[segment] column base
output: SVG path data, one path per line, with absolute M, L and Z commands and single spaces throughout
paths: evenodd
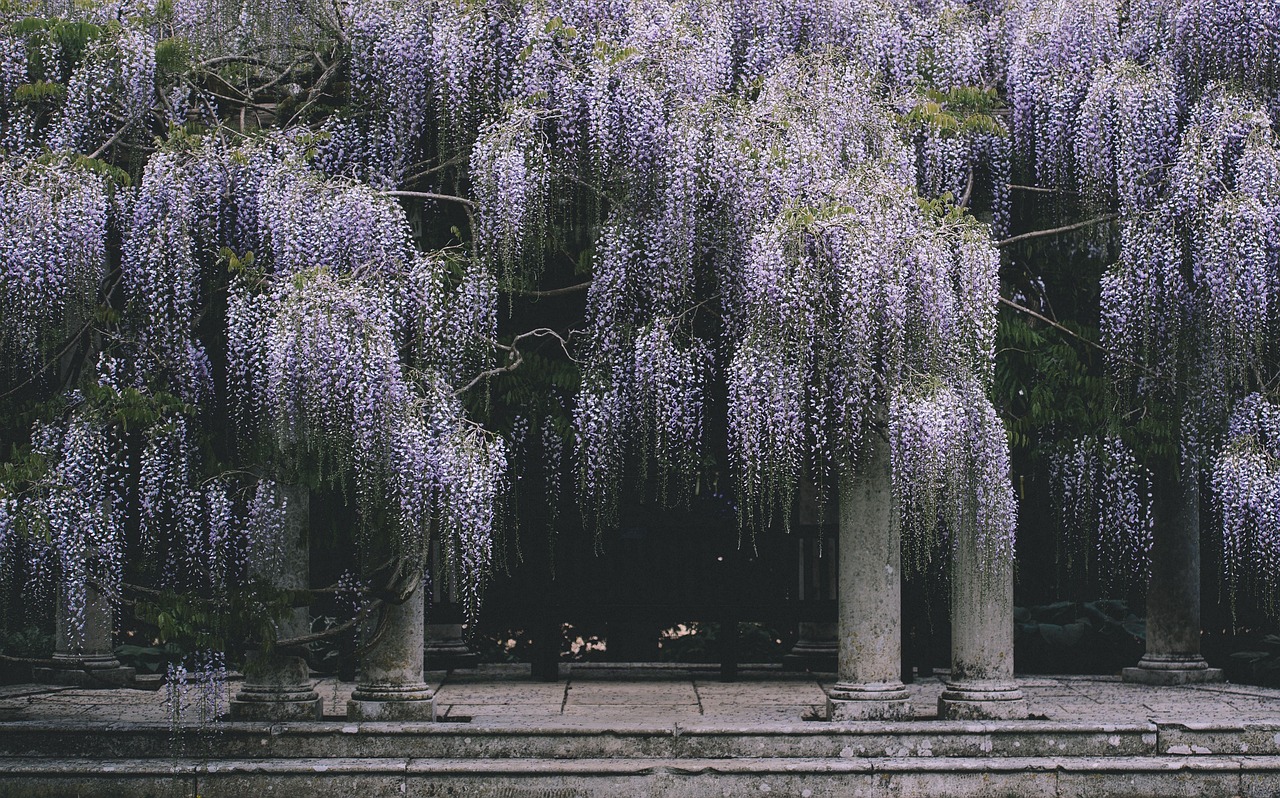
M 1009 720 L 1026 718 L 1028 714 L 1026 702 L 1016 683 L 1008 682 L 976 682 L 954 683 L 948 682 L 939 700 L 938 711 L 940 719 L 961 720 Z
M 429 639 L 425 649 L 425 663 L 428 670 L 472 669 L 478 666 L 479 656 L 468 647 L 462 639 L 437 641 Z
M 431 722 L 436 720 L 434 693 L 428 685 L 422 684 L 406 686 L 379 686 L 373 687 L 361 686 L 357 688 L 347 706 L 347 717 L 352 720 L 371 721 L 424 721 Z
M 828 696 L 827 707 L 828 720 L 834 722 L 869 720 L 886 720 L 911 718 L 912 712 L 908 692 L 901 682 L 859 684 L 840 682 L 834 686 Z
M 1122 680 L 1127 683 L 1164 686 L 1222 682 L 1224 678 L 1223 669 L 1209 667 L 1201 655 L 1157 655 L 1149 654 L 1144 656 L 1136 667 L 1130 667 L 1122 669 Z
M 809 671 L 838 673 L 838 624 L 834 622 L 823 622 L 803 621 L 798 624 L 798 638 L 788 654 L 784 655 L 783 666 L 784 671 Z
M 322 720 L 323 716 L 323 702 L 314 690 L 308 667 L 303 657 L 278 651 L 270 653 L 254 649 L 247 654 L 245 664 L 245 681 L 230 703 L 230 715 L 235 720 L 256 721 Z
M 59 666 L 36 667 L 32 669 L 32 678 L 35 683 L 88 688 L 100 688 L 107 689 L 125 687 L 132 684 L 136 675 L 135 668 L 123 666 L 113 655 L 74 657 L 55 654 L 53 659 L 66 664 Z
M 826 642 L 799 640 L 784 657 L 782 666 L 784 671 L 796 671 L 837 672 L 837 645 L 835 641 Z
M 323 701 L 312 689 L 281 690 L 259 689 L 246 685 L 229 703 L 230 718 L 239 721 L 318 721 L 323 719 Z

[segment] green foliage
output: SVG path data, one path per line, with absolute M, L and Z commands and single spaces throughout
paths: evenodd
M 1248 667 L 1253 681 L 1258 684 L 1263 685 L 1280 687 L 1280 635 L 1274 634 L 1268 634 L 1261 639 L 1259 649 L 1234 652 L 1230 656 Z
M 105 33 L 103 27 L 87 22 L 53 18 L 28 17 L 10 25 L 10 34 L 26 39 L 30 71 L 48 78 L 53 70 L 68 69 L 81 61 L 89 45 Z M 45 63 L 45 53 L 51 44 L 60 55 L 60 64 Z
M 995 114 L 1003 104 L 995 89 L 976 87 L 957 87 L 947 91 L 927 90 L 922 93 L 922 99 L 901 119 L 907 130 L 918 131 L 928 128 L 946 135 L 962 135 L 970 133 L 979 133 L 1006 137 L 1009 131 L 996 119 Z
M 133 644 L 121 644 L 114 649 L 115 656 L 123 665 L 134 668 L 138 673 L 153 674 L 164 674 L 170 663 L 180 662 L 187 652 L 172 642 L 160 645 L 141 646 Z
M 253 251 L 247 251 L 243 254 L 238 254 L 229 248 L 225 247 L 220 250 L 219 256 L 225 264 L 228 274 L 242 278 L 251 288 L 260 289 L 268 284 L 269 275 L 263 268 L 255 266 L 255 257 Z
M 40 627 L 26 627 L 21 629 L 0 631 L 0 653 L 13 657 L 32 658 L 45 658 L 51 655 L 55 647 L 55 642 L 52 634 Z
M 965 224 L 975 224 L 976 220 L 969 214 L 966 208 L 959 205 L 958 200 L 953 193 L 948 191 L 937 197 L 925 197 L 921 196 L 916 198 L 917 205 L 926 216 L 932 217 L 941 225 Z
M 36 159 L 38 163 L 49 165 L 70 161 L 74 166 L 107 179 L 109 187 L 128 187 L 132 181 L 128 172 L 108 162 L 79 153 L 69 154 L 46 152 Z
M 576 395 L 582 376 L 576 365 L 562 358 L 556 358 L 532 351 L 523 354 L 524 359 L 519 369 L 494 379 L 490 399 L 471 393 L 464 398 L 470 403 L 492 401 L 495 405 L 514 412 L 518 410 L 527 416 L 552 418 L 556 429 L 567 444 L 572 438 L 572 424 L 565 399 Z M 503 414 L 508 430 L 512 419 L 509 414 Z
M 83 388 L 83 393 L 93 406 L 95 414 L 105 421 L 117 424 L 125 431 L 145 429 L 166 421 L 175 413 L 194 417 L 195 409 L 170 393 L 162 391 L 150 392 L 128 386 L 118 391 L 113 388 L 90 383 Z
M 138 620 L 154 629 L 159 643 L 182 651 L 203 650 L 235 651 L 246 642 L 268 650 L 276 644 L 277 623 L 296 607 L 307 606 L 312 601 L 309 591 L 280 590 L 260 582 L 254 582 L 243 588 L 219 597 L 208 597 L 170 591 L 149 592 L 145 599 L 139 599 L 135 605 L 135 614 Z
M 155 52 L 157 70 L 162 74 L 158 77 L 163 81 L 165 74 L 175 76 L 183 74 L 190 68 L 192 51 L 189 42 L 183 38 L 171 37 L 158 41 Z
M 1076 338 L 1010 309 L 1002 307 L 997 330 L 997 356 L 993 394 L 996 405 L 1003 410 L 1012 445 L 1016 448 L 1035 449 L 1050 429 L 1067 439 L 1087 434 L 1095 434 L 1105 428 L 1108 420 L 1109 384 L 1103 369 L 1102 351 L 1086 343 L 1095 340 L 1093 331 L 1071 321 L 1062 325 L 1081 336 Z
M 14 99 L 19 102 L 37 104 L 49 101 L 59 101 L 65 97 L 66 89 L 64 84 L 42 80 L 38 80 L 33 83 L 19 85 L 14 92 Z

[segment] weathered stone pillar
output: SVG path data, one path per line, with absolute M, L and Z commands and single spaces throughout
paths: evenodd
M 124 686 L 134 681 L 135 669 L 121 665 L 114 655 L 113 642 L 113 610 L 109 601 L 91 584 L 85 584 L 84 628 L 78 631 L 74 629 L 63 596 L 59 593 L 56 610 L 55 649 L 53 660 L 59 664 L 49 667 L 33 668 L 33 679 L 39 683 L 107 688 Z
M 1194 473 L 1178 480 L 1176 468 L 1170 463 L 1156 473 L 1153 488 L 1154 537 L 1151 555 L 1151 572 L 1146 605 L 1146 652 L 1136 667 L 1125 668 L 1122 673 L 1123 681 L 1154 685 L 1171 685 L 1219 681 L 1223 680 L 1223 670 L 1209 667 L 1201 654 L 1200 591 L 1200 542 L 1198 480 Z
M 796 597 L 799 601 L 828 600 L 836 598 L 838 548 L 835 537 L 826 535 L 827 526 L 835 527 L 839 524 L 833 508 L 816 500 L 816 491 L 810 480 L 802 479 L 798 500 L 797 525 L 802 528 L 796 539 L 799 568 Z M 784 671 L 832 671 L 837 669 L 838 649 L 838 626 L 837 622 L 805 620 L 798 622 L 797 640 L 783 660 Z
M 319 720 L 323 718 L 323 705 L 310 678 L 307 662 L 300 651 L 279 648 L 249 652 L 244 666 L 245 680 L 229 706 L 232 719 L 262 721 Z M 285 503 L 285 517 L 279 561 L 256 564 L 256 577 L 282 590 L 305 590 L 309 588 L 309 491 L 305 488 L 280 486 Z M 307 607 L 297 607 L 277 623 L 276 636 L 279 641 L 306 635 L 310 630 L 310 613 Z
M 838 680 L 828 696 L 828 718 L 833 721 L 897 718 L 910 716 L 909 695 L 900 679 L 901 659 L 901 562 L 899 517 L 892 498 L 890 453 L 887 442 L 873 438 L 861 468 L 855 476 L 841 476 L 839 503 L 838 583 Z
M 349 719 L 374 721 L 435 720 L 434 692 L 424 680 L 425 593 L 420 584 L 402 604 L 385 604 L 376 621 L 366 625 L 366 647 L 360 662 L 357 686 L 348 705 Z
M 950 675 L 939 701 L 939 717 L 950 719 L 1013 719 L 1027 717 L 1026 703 L 1013 675 L 1014 622 L 1013 617 L 1013 563 L 1007 560 L 991 563 L 982 562 L 977 542 L 972 535 L 959 535 L 954 545 L 951 577 L 952 651 Z
M 478 662 L 478 655 L 469 648 L 463 638 L 463 625 L 459 623 L 426 624 L 426 637 L 425 650 L 426 666 L 433 670 L 464 668 L 475 668 Z

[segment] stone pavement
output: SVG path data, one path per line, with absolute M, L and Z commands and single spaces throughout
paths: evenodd
M 470 671 L 428 672 L 428 681 L 437 691 L 437 708 L 442 720 L 487 725 L 530 727 L 588 727 L 597 725 L 748 724 L 787 724 L 823 718 L 826 692 L 835 681 L 834 674 L 795 674 L 771 668 L 746 668 L 735 682 L 721 682 L 715 669 L 695 666 L 610 666 L 562 664 L 558 682 L 533 681 L 524 665 L 486 665 Z M 1100 724 L 1165 723 L 1280 723 L 1280 690 L 1245 685 L 1221 684 L 1155 687 L 1122 683 L 1118 677 L 1098 676 L 1021 677 L 1032 720 L 1096 722 Z M 37 720 L 73 720 L 88 723 L 166 721 L 165 690 L 94 690 L 34 685 L 0 686 L 0 721 Z M 916 719 L 934 718 L 943 677 L 933 675 L 908 686 Z M 354 685 L 330 678 L 319 680 L 316 689 L 323 700 L 326 719 L 341 719 Z
M 979 722 L 935 719 L 942 681 L 934 676 L 909 686 L 913 720 L 820 722 L 835 675 L 790 674 L 776 669 L 743 669 L 737 682 L 721 682 L 715 668 L 565 665 L 557 682 L 532 681 L 527 666 L 487 666 L 475 670 L 430 673 L 442 722 L 352 722 L 343 713 L 353 685 L 323 679 L 316 689 L 326 704 L 324 721 L 277 723 L 229 722 L 175 731 L 167 722 L 164 690 L 88 690 L 29 685 L 0 688 L 0 798 L 76 795 L 124 798 L 234 798 L 247 795 L 395 796 L 399 798 L 614 798 L 793 796 L 797 798 L 1170 798 L 1280 798 L 1280 690 L 1228 684 L 1154 687 L 1122 683 L 1117 677 L 1038 677 L 1019 680 L 1032 714 L 1028 719 Z

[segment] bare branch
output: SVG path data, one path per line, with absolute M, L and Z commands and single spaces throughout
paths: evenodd
M 410 197 L 417 198 L 430 199 L 440 201 L 452 202 L 463 205 L 469 208 L 475 208 L 477 204 L 473 201 L 459 196 L 441 194 L 429 192 L 398 190 L 389 190 L 381 192 L 389 196 Z
M 87 157 L 91 159 L 96 159 L 100 156 L 116 143 L 133 127 L 137 120 L 131 120 L 125 122 L 115 133 L 115 134 Z
M 573 294 L 588 290 L 592 284 L 594 280 L 588 280 L 581 283 L 565 287 L 546 290 L 521 290 L 517 292 L 521 295 L 539 298 L 553 297 Z
M 962 208 L 966 208 L 971 200 L 975 181 L 975 170 L 971 167 L 968 172 L 968 176 L 965 190 L 956 207 Z
M 1011 299 L 1000 298 L 1000 303 L 1041 321 L 1053 328 L 1069 335 L 1084 344 L 1107 354 L 1123 363 L 1127 366 L 1131 366 L 1152 376 L 1159 376 L 1155 370 L 1148 366 L 1118 355 L 1115 350 L 1109 349 L 1096 341 L 1092 341 L 1080 334 L 1063 326 L 1047 316 L 1015 302 Z
M 442 162 L 406 177 L 402 179 L 401 184 L 403 186 L 411 185 L 418 180 L 444 170 L 449 167 L 457 165 L 466 162 L 467 156 L 460 155 L 443 162 Z M 427 162 L 423 162 L 410 168 L 416 168 L 420 166 L 425 166 Z
M 1032 309 L 1001 296 L 999 302 L 1016 310 L 1031 316 L 1080 341 L 1101 351 L 1109 353 L 1108 349 L 1095 341 L 1084 337 L 1073 331 L 1056 321 Z
M 1008 184 L 1008 187 L 1012 190 L 1034 193 L 1058 194 L 1069 195 L 1076 195 L 1079 193 L 1071 190 L 1018 184 Z
M 1107 214 L 1077 223 L 1056 228 L 1032 231 L 1001 240 L 996 242 L 996 246 L 1001 248 L 1032 239 L 1057 235 L 1066 233 L 1104 223 L 1110 222 L 1119 218 L 1117 214 Z
M 244 54 L 238 54 L 214 57 L 195 65 L 194 70 L 206 70 L 219 65 L 231 63 L 242 63 L 266 68 L 275 71 L 279 69 L 278 65 L 268 60 Z
M 523 363 L 523 355 L 518 346 L 519 342 L 527 338 L 536 337 L 553 337 L 559 342 L 567 357 L 577 362 L 569 351 L 567 339 L 555 331 L 548 328 L 539 328 L 517 335 L 510 345 L 494 344 L 497 348 L 507 352 L 508 360 L 506 365 L 485 371 L 478 374 L 467 384 L 454 392 L 455 397 L 461 395 L 479 383 L 490 378 L 514 371 Z

